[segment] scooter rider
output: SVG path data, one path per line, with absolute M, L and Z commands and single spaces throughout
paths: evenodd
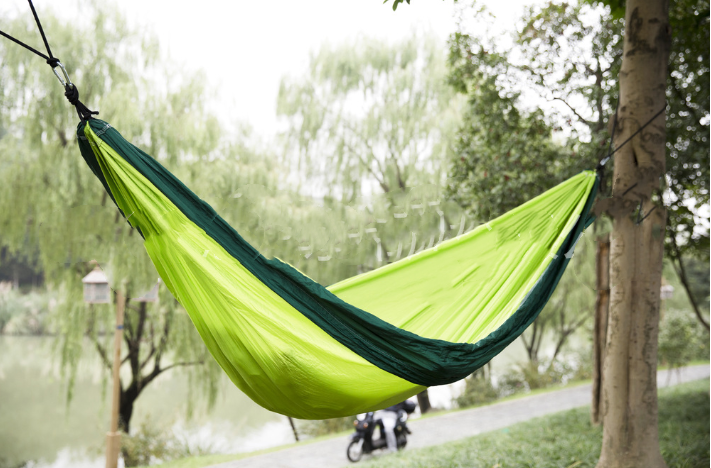
M 383 430 L 386 438 L 388 450 L 390 452 L 397 452 L 397 442 L 395 432 L 395 428 L 401 412 L 411 413 L 415 409 L 415 404 L 406 400 L 405 401 L 376 412 L 374 418 L 381 421 Z

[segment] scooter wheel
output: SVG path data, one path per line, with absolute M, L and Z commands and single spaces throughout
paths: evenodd
M 363 443 L 365 442 L 361 439 L 357 441 L 351 441 L 347 448 L 347 458 L 352 462 L 358 462 L 362 458 L 363 452 Z

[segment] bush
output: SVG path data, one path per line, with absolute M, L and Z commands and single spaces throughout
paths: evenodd
M 498 398 L 498 392 L 484 372 L 481 369 L 476 371 L 471 375 L 465 379 L 465 388 L 462 394 L 455 399 L 459 407 L 463 407 L 487 403 Z
M 658 361 L 672 368 L 680 367 L 694 360 L 709 360 L 709 334 L 688 311 L 670 310 L 665 313 L 660 325 L 658 348 Z
M 46 333 L 46 319 L 51 301 L 47 294 L 42 294 L 35 292 L 23 295 L 16 290 L 7 290 L 0 287 L 0 334 L 27 335 L 40 335 Z
M 555 360 L 557 361 L 528 362 L 524 364 L 520 364 L 511 369 L 500 377 L 498 385 L 498 393 L 502 397 L 521 392 L 525 392 L 560 384 L 567 382 L 575 374 L 576 368 L 568 363 Z
M 123 457 L 125 466 L 129 467 L 134 466 L 147 465 L 172 458 L 170 443 L 170 435 L 165 431 L 157 428 L 151 424 L 149 420 L 145 420 L 139 426 L 138 430 L 131 434 L 122 434 L 121 440 Z
M 214 453 L 213 447 L 192 444 L 176 436 L 172 431 L 158 428 L 148 418 L 142 421 L 137 430 L 131 434 L 123 434 L 121 439 L 123 460 L 126 467 L 143 466 L 194 456 L 206 455 Z

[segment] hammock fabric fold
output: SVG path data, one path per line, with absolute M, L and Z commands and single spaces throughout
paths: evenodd
M 130 224 L 139 230 L 145 241 L 145 247 L 167 287 L 186 310 L 212 355 L 233 382 L 257 403 L 270 410 L 306 420 L 346 416 L 389 406 L 432 386 L 450 383 L 466 377 L 498 354 L 533 322 L 549 299 L 569 261 L 578 238 L 593 219 L 589 214 L 598 184 L 594 171 L 577 175 L 523 205 L 470 232 L 402 260 L 325 288 L 281 260 L 264 258 L 204 202 L 159 163 L 126 140 L 107 123 L 92 118 L 77 127 L 81 154 Z

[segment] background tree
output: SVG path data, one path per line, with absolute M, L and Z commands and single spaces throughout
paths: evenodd
M 448 137 L 458 116 L 456 102 L 445 82 L 445 59 L 440 43 L 432 37 L 415 38 L 393 45 L 369 39 L 333 48 L 326 46 L 312 57 L 307 74 L 303 79 L 285 79 L 281 82 L 277 109 L 288 125 L 287 142 L 297 150 L 291 162 L 309 182 L 309 190 L 328 189 L 343 201 L 350 202 L 362 195 L 369 195 L 377 185 L 384 194 L 426 183 L 440 183 L 444 173 L 442 166 L 448 143 Z
M 9 257 L 34 259 L 37 270 L 42 271 L 48 288 L 58 293 L 60 303 L 50 313 L 50 328 L 58 335 L 57 346 L 59 361 L 68 380 L 69 399 L 87 337 L 108 368 L 113 313 L 113 305 L 86 306 L 82 300 L 81 278 L 94 266 L 88 262 L 95 259 L 108 274 L 113 289 L 124 286 L 123 293 L 133 297 L 148 290 L 159 278 L 144 250 L 141 238 L 123 219 L 81 157 L 75 142 L 76 115 L 47 65 L 23 49 L 5 40 L 0 43 L 3 64 L 0 75 L 3 90 L 0 110 L 0 247 Z M 106 6 L 91 6 L 92 26 L 87 30 L 77 30 L 77 25 L 60 22 L 48 12 L 43 12 L 43 25 L 62 60 L 88 106 L 101 110 L 101 117 L 117 127 L 126 138 L 146 150 L 204 196 L 229 197 L 232 187 L 274 181 L 276 176 L 269 177 L 267 163 L 254 163 L 258 158 L 241 145 L 224 140 L 217 119 L 204 110 L 205 92 L 200 75 L 182 70 L 177 74 L 161 60 L 155 39 L 131 30 L 118 12 Z M 161 288 L 161 302 L 156 306 L 141 304 L 127 308 L 121 394 L 121 428 L 128 433 L 136 399 L 161 374 L 178 366 L 187 369 L 193 393 L 214 399 L 221 371 L 208 353 L 184 310 Z M 30 16 L 0 23 L 2 30 L 33 44 L 39 36 Z M 204 172 L 219 173 L 224 183 L 214 185 Z M 231 221 L 248 225 L 253 220 L 234 217 Z
M 672 33 L 666 96 L 668 104 L 667 135 L 666 181 L 671 194 L 665 198 L 665 204 L 668 208 L 668 227 L 665 248 L 666 255 L 672 262 L 681 280 L 699 322 L 709 331 L 708 311 L 702 312 L 704 300 L 693 293 L 694 282 L 689 271 L 696 258 L 708 266 L 709 250 L 708 214 L 703 215 L 704 208 L 708 213 L 709 199 L 709 86 L 709 1 L 678 0 L 670 3 L 669 20 Z
M 467 105 L 452 153 L 452 164 L 449 190 L 455 200 L 470 211 L 480 222 L 493 218 L 523 203 L 584 169 L 589 169 L 595 165 L 595 155 L 588 151 L 581 151 L 584 147 L 572 138 L 567 139 L 560 133 L 558 120 L 539 107 L 526 104 L 525 87 L 527 64 L 516 65 L 510 56 L 512 52 L 483 28 L 475 34 L 468 33 L 463 19 L 457 31 L 449 38 L 449 81 L 456 90 L 467 97 Z M 538 62 L 548 63 L 549 68 L 554 68 L 559 49 L 552 47 L 536 56 Z M 488 13 L 483 9 L 464 11 L 473 13 L 472 23 L 479 25 L 485 23 Z M 521 39 L 516 44 L 522 51 L 525 40 Z

